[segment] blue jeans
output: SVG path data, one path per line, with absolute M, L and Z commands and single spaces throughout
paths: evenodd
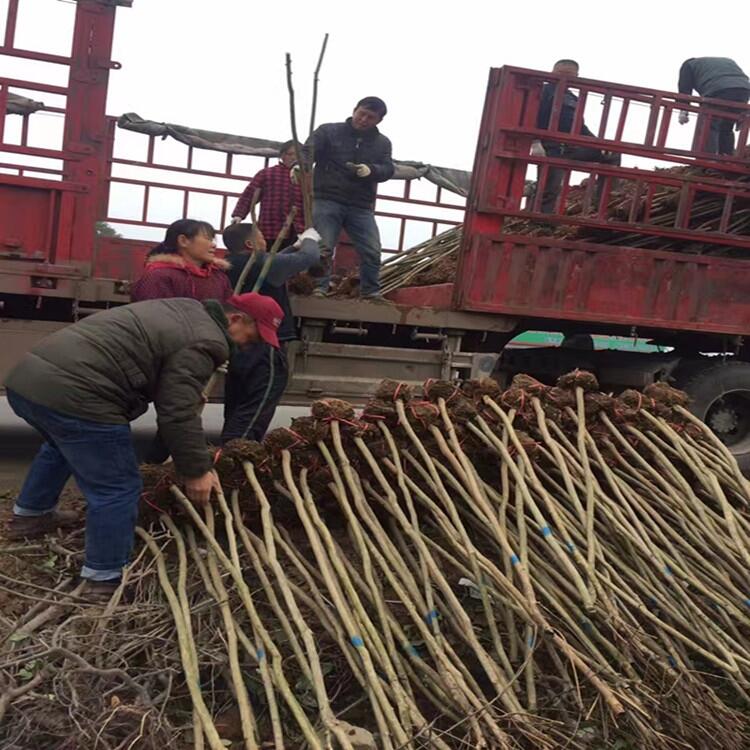
M 335 254 L 335 250 L 342 228 L 346 231 L 353 243 L 360 260 L 360 291 L 362 295 L 378 294 L 380 289 L 379 279 L 381 247 L 379 232 L 372 210 L 344 205 L 335 201 L 315 199 L 313 209 L 313 225 L 321 236 L 322 243 Z M 330 274 L 319 280 L 318 288 L 327 290 L 330 282 Z
M 94 580 L 109 580 L 120 577 L 122 568 L 129 561 L 132 548 L 142 482 L 128 424 L 107 424 L 88 421 L 62 414 L 28 400 L 8 389 L 7 398 L 13 411 L 43 435 L 45 441 L 34 460 L 14 507 L 14 514 L 24 516 L 34 516 L 52 512 L 57 505 L 60 493 L 72 474 L 87 501 L 86 520 L 86 547 L 82 577 Z

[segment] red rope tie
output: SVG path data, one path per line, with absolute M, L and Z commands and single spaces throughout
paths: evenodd
M 450 402 L 460 391 L 459 387 L 455 387 L 454 391 L 453 392 L 446 400 L 446 404 Z
M 161 513 L 169 515 L 167 511 L 161 508 L 154 503 L 149 500 L 150 493 L 145 492 L 141 494 L 141 498 L 147 505 Z
M 362 418 L 381 420 L 386 420 L 386 417 L 384 416 L 366 413 L 362 413 Z
M 399 394 L 404 384 L 403 382 L 399 382 L 394 392 L 393 399 L 394 403 L 397 399 L 398 401 Z
M 223 451 L 223 448 L 219 448 L 216 452 L 213 459 L 213 464 L 216 465 L 220 459 L 222 455 Z

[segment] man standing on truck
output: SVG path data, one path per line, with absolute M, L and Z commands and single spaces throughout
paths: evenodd
M 390 140 L 380 133 L 377 127 L 388 111 L 383 99 L 373 96 L 359 100 L 350 118 L 344 122 L 324 124 L 317 128 L 305 144 L 303 158 L 315 163 L 313 182 L 314 195 L 313 222 L 326 248 L 334 252 L 343 228 L 352 241 L 360 259 L 360 296 L 364 299 L 380 299 L 379 279 L 381 248 L 379 232 L 374 216 L 377 184 L 391 178 L 394 173 Z M 320 279 L 315 295 L 322 296 L 327 292 L 331 276 L 327 274 Z M 299 169 L 293 169 L 291 175 L 294 182 L 299 180 Z
M 620 155 L 592 147 L 566 144 L 544 139 L 532 146 L 532 153 L 583 162 L 596 162 L 616 165 L 620 166 Z M 566 171 L 558 167 L 549 167 L 546 183 L 542 186 L 538 183 L 537 190 L 543 190 L 541 208 L 542 213 L 554 213 Z M 558 120 L 554 129 L 566 133 L 572 133 L 579 101 L 577 96 L 566 88 L 563 96 Z M 544 130 L 549 129 L 555 95 L 560 84 L 556 82 L 551 82 L 544 85 L 536 124 L 536 128 Z M 576 78 L 579 74 L 579 65 L 575 60 L 563 59 L 556 62 L 552 72 L 561 76 Z M 575 134 L 593 138 L 594 134 L 588 129 L 582 117 L 579 131 Z M 598 201 L 601 191 L 601 181 L 597 180 L 596 200 Z M 541 175 L 541 167 L 537 170 Z M 565 207 L 560 207 L 561 213 Z
M 680 69 L 678 87 L 679 93 L 689 95 L 695 90 L 700 96 L 744 104 L 750 100 L 750 79 L 733 59 L 719 57 L 702 57 L 685 60 Z M 733 129 L 737 123 L 736 110 L 726 109 L 734 115 L 726 118 L 712 117 L 705 149 L 708 153 L 730 155 L 734 153 L 735 147 Z M 683 110 L 679 116 L 679 124 L 686 124 L 688 120 L 688 112 Z
M 86 548 L 82 573 L 92 599 L 108 598 L 119 584 L 122 568 L 130 559 L 142 482 L 128 424 L 146 411 L 149 401 L 155 404 L 159 429 L 184 483 L 189 498 L 197 503 L 207 503 L 217 481 L 202 429 L 200 412 L 203 401 L 203 390 L 214 370 L 226 361 L 235 345 L 242 347 L 262 340 L 275 347 L 282 310 L 274 300 L 255 293 L 230 297 L 224 304 L 214 300 L 199 301 L 183 298 L 144 301 L 100 312 L 51 334 L 31 350 L 11 372 L 5 383 L 8 401 L 14 412 L 37 430 L 45 440 L 30 469 L 16 503 L 5 536 L 12 539 L 32 538 L 76 522 L 76 516 L 56 510 L 60 493 L 72 474 L 86 499 Z
M 287 239 L 291 245 L 304 228 L 304 221 L 301 188 L 290 180 L 290 171 L 296 159 L 293 141 L 286 141 L 279 149 L 279 163 L 259 171 L 244 190 L 238 201 L 232 214 L 232 224 L 238 223 L 247 217 L 256 202 L 260 202 L 260 212 L 254 238 L 254 246 L 259 250 L 270 249 L 280 232 L 292 207 L 297 207 L 297 212 L 292 229 Z
M 270 265 L 259 291 L 275 300 L 283 311 L 283 317 L 278 331 L 279 347 L 274 347 L 264 343 L 233 352 L 225 380 L 224 395 L 224 423 L 221 439 L 223 443 L 236 438 L 262 440 L 271 422 L 288 380 L 287 344 L 297 338 L 295 323 L 287 290 L 287 281 L 301 272 L 310 271 L 320 262 L 320 235 L 313 227 L 301 233 L 297 241 L 271 258 L 267 252 L 257 252 L 240 292 L 253 289 L 268 260 Z M 253 228 L 249 223 L 232 224 L 224 230 L 223 239 L 229 252 L 227 259 L 231 265 L 229 276 L 232 286 L 236 286 L 250 256 Z

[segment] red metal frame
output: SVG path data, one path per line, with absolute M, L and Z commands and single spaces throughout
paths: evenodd
M 104 180 L 106 169 L 105 109 L 109 71 L 120 66 L 110 60 L 116 5 L 129 5 L 129 0 L 110 2 L 99 0 L 77 0 L 70 57 L 53 55 L 16 47 L 15 36 L 20 0 L 9 0 L 3 44 L 0 48 L 0 56 L 54 63 L 68 67 L 68 84 L 64 86 L 0 76 L 0 160 L 3 154 L 19 155 L 21 163 L 2 161 L 0 165 L 6 170 L 14 170 L 16 174 L 0 174 L 0 217 L 4 230 L 0 230 L 0 257 L 41 262 L 59 268 L 68 268 L 77 275 L 89 273 L 92 265 L 96 222 L 100 203 L 100 187 Z M 65 107 L 45 107 L 44 112 L 57 114 L 64 118 L 62 149 L 57 150 L 32 146 L 28 143 L 29 121 L 35 114 L 22 115 L 21 144 L 10 143 L 4 138 L 8 95 L 16 87 L 65 97 Z M 47 165 L 36 166 L 34 160 L 41 158 L 61 160 L 62 169 Z M 37 178 L 28 173 L 48 175 L 48 179 Z M 28 278 L 19 292 L 28 289 Z
M 173 165 L 158 161 L 155 157 L 156 136 L 128 134 L 130 138 L 142 138 L 145 144 L 146 159 L 121 158 L 115 155 L 115 141 L 119 132 L 116 126 L 116 118 L 108 118 L 108 147 L 110 166 L 109 185 L 128 185 L 143 189 L 139 207 L 133 212 L 140 218 L 124 218 L 116 212 L 110 201 L 104 219 L 126 235 L 129 227 L 165 229 L 168 223 L 148 220 L 152 200 L 151 191 L 156 187 L 181 193 L 182 216 L 187 215 L 191 195 L 215 196 L 221 200 L 220 216 L 211 219 L 219 226 L 225 226 L 229 221 L 234 203 L 253 175 L 235 171 L 234 154 L 223 154 L 223 170 L 194 169 L 193 165 L 195 152 L 203 150 L 184 145 L 184 166 Z M 408 181 L 391 181 L 387 186 L 401 185 L 400 194 L 394 195 L 380 191 L 375 219 L 394 219 L 398 221 L 398 242 L 382 249 L 385 254 L 397 253 L 406 248 L 406 232 L 409 222 L 428 223 L 431 236 L 435 236 L 442 227 L 460 225 L 465 207 L 461 199 L 453 195 L 446 199 L 442 187 L 433 186 L 433 200 L 428 200 L 412 197 L 412 184 Z M 117 270 L 122 265 L 123 242 L 102 238 L 99 243 L 96 275 L 112 278 L 129 278 L 129 273 Z M 231 189 L 185 186 L 185 174 L 231 182 Z M 139 268 L 148 245 L 141 240 L 132 240 L 130 270 Z M 345 238 L 337 250 L 337 268 L 342 271 L 353 259 Z M 420 215 L 417 207 L 427 207 L 451 214 L 443 217 Z M 269 157 L 254 157 L 258 170 L 276 160 Z M 397 204 L 403 207 L 402 211 L 387 210 L 381 207 L 385 203 Z M 119 175 L 125 167 L 133 172 L 133 176 L 125 177 Z
M 645 247 L 654 236 L 677 242 L 700 242 L 745 250 L 750 249 L 750 237 L 730 233 L 734 212 L 750 205 L 750 184 L 736 179 L 750 177 L 750 162 L 736 157 L 708 154 L 703 147 L 711 119 L 726 113 L 727 103 L 647 89 L 582 79 L 569 80 L 547 73 L 508 67 L 491 71 L 477 150 L 454 296 L 456 308 L 521 316 L 736 334 L 750 333 L 750 282 L 745 261 L 542 237 L 514 236 L 505 231 L 506 219 L 521 217 L 552 223 L 628 232 L 636 246 Z M 585 191 L 590 210 L 574 215 L 540 213 L 541 191 L 524 206 L 525 183 L 529 166 L 537 165 L 542 183 L 552 165 L 567 170 L 558 206 L 564 206 L 572 172 L 584 172 L 604 180 L 600 204 L 593 205 L 593 178 Z M 711 170 L 708 175 L 686 175 L 667 171 L 584 163 L 529 155 L 532 140 L 539 139 L 618 152 L 627 157 L 658 159 L 664 166 L 689 165 Z M 566 86 L 579 91 L 573 129 L 575 133 L 594 94 L 602 100 L 598 133 L 594 138 L 535 127 L 543 84 L 560 80 L 552 108 L 551 123 L 556 123 Z M 692 150 L 674 145 L 671 131 L 673 110 L 692 110 L 700 113 Z M 612 179 L 631 181 L 635 187 L 628 217 L 614 220 L 605 214 Z M 666 185 L 677 189 L 676 219 L 672 227 L 651 222 L 651 208 L 657 187 Z M 697 195 L 716 195 L 724 204 L 719 226 L 692 230 Z M 737 152 L 747 149 L 750 106 L 736 104 L 732 109 L 742 121 Z M 645 108 L 644 129 L 639 137 L 625 136 L 635 104 Z

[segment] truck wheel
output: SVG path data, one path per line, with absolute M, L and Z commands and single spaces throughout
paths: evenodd
M 702 369 L 681 386 L 691 398 L 690 410 L 708 425 L 731 451 L 743 472 L 750 472 L 750 363 L 729 361 Z

